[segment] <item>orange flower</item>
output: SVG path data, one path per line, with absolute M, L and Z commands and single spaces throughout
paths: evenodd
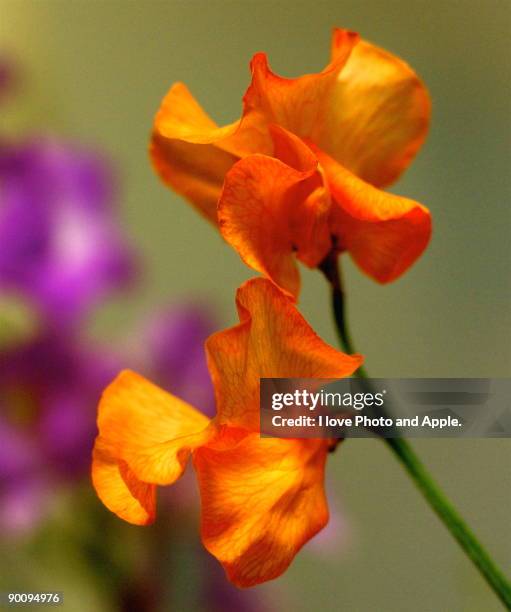
M 252 279 L 238 289 L 237 302 L 240 324 L 210 337 L 206 345 L 209 366 L 216 393 L 217 416 L 211 421 L 191 406 L 130 371 L 123 372 L 105 391 L 99 406 L 98 422 L 99 432 L 93 454 L 92 478 L 97 493 L 106 506 L 122 518 L 134 524 L 148 524 L 155 518 L 156 485 L 170 485 L 181 476 L 191 454 L 198 479 L 202 505 L 201 531 L 204 545 L 223 565 L 231 581 L 239 586 L 250 586 L 276 577 L 284 571 L 300 548 L 327 523 L 328 513 L 323 484 L 324 469 L 329 440 L 296 440 L 261 438 L 259 432 L 259 378 L 264 377 L 293 377 L 336 378 L 350 375 L 362 364 L 362 357 L 345 355 L 326 344 L 317 336 L 296 309 L 291 299 L 266 279 Z
M 245 95 L 241 120 L 220 129 L 206 114 L 183 84 L 175 84 L 166 96 L 155 119 L 151 150 L 152 162 L 163 180 L 193 203 L 211 222 L 219 223 L 222 234 L 248 264 L 296 296 L 300 283 L 294 255 L 310 267 L 317 267 L 332 248 L 349 252 L 357 264 L 378 282 L 389 282 L 403 273 L 425 249 L 432 231 L 429 211 L 417 202 L 380 191 L 398 178 L 421 146 L 428 128 L 430 104 L 426 90 L 411 68 L 397 57 L 362 40 L 354 33 L 338 29 L 334 30 L 331 61 L 322 72 L 291 79 L 280 78 L 270 70 L 265 54 L 257 53 L 251 63 L 252 81 Z

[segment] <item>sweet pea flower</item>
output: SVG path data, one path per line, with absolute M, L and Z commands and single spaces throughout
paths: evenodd
M 360 355 L 347 356 L 323 342 L 298 312 L 291 298 L 266 279 L 259 278 L 247 282 L 237 292 L 237 305 L 240 321 L 238 325 L 213 335 L 205 342 L 208 365 L 215 390 L 217 414 L 212 420 L 179 398 L 166 392 L 132 371 L 123 371 L 104 392 L 98 411 L 98 434 L 93 455 L 92 480 L 99 497 L 109 509 L 128 522 L 143 525 L 154 521 L 156 508 L 156 486 L 173 484 L 181 476 L 192 454 L 201 496 L 201 532 L 204 545 L 222 564 L 231 582 L 241 587 L 251 586 L 279 576 L 288 566 L 299 549 L 328 523 L 328 510 L 324 490 L 324 466 L 331 441 L 324 439 L 297 440 L 261 438 L 259 431 L 259 381 L 261 377 L 333 378 L 350 376 L 364 361 Z
M 150 151 L 153 164 L 160 177 L 177 192 L 185 196 L 206 218 L 218 225 L 223 236 L 239 253 L 244 261 L 296 297 L 300 288 L 295 256 L 310 268 L 318 267 L 331 251 L 348 252 L 362 271 L 383 284 L 399 277 L 421 255 L 431 236 L 430 212 L 419 203 L 381 190 L 395 181 L 408 166 L 426 137 L 431 106 L 426 89 L 411 68 L 396 56 L 365 41 L 353 32 L 337 29 L 333 33 L 331 61 L 322 72 L 289 79 L 273 74 L 264 53 L 257 53 L 251 61 L 252 81 L 244 96 L 242 119 L 220 128 L 206 114 L 183 83 L 175 83 L 165 97 L 155 119 Z
M 0 143 L 0 289 L 21 295 L 32 300 L 48 324 L 52 324 L 59 328 L 74 323 L 111 290 L 123 286 L 134 276 L 134 256 L 115 220 L 112 193 L 113 187 L 109 169 L 101 158 L 87 151 L 49 139 L 42 138 L 19 144 Z

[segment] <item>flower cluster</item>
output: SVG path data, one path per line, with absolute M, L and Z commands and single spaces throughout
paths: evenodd
M 97 493 L 108 508 L 130 523 L 147 524 L 155 518 L 156 486 L 173 484 L 182 474 L 190 456 L 197 474 L 202 504 L 201 530 L 204 546 L 222 563 L 231 582 L 245 588 L 279 576 L 289 565 L 299 548 L 327 524 L 328 511 L 323 482 L 327 452 L 337 441 L 268 439 L 259 435 L 259 380 L 263 377 L 306 378 L 337 378 L 351 375 L 363 364 L 361 355 L 346 355 L 323 342 L 299 313 L 296 305 L 300 283 L 296 258 L 311 268 L 321 267 L 327 259 L 347 251 L 362 270 L 379 282 L 391 282 L 407 270 L 425 249 L 432 231 L 429 210 L 415 201 L 383 191 L 406 168 L 424 140 L 428 126 L 430 107 L 427 91 L 409 65 L 346 30 L 334 30 L 330 62 L 322 72 L 288 80 L 271 72 L 265 54 L 256 54 L 251 63 L 252 80 L 244 96 L 242 119 L 220 128 L 206 114 L 183 84 L 173 84 L 156 115 L 150 148 L 153 164 L 160 177 L 211 221 L 249 266 L 264 276 L 245 283 L 237 292 L 239 324 L 211 336 L 206 343 L 206 354 L 216 400 L 216 416 L 211 420 L 187 403 L 131 371 L 123 371 L 105 391 L 100 403 L 92 475 Z

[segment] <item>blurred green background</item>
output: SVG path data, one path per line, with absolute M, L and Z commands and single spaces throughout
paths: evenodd
M 366 355 L 368 371 L 374 376 L 459 377 L 509 376 L 511 363 L 511 172 L 511 83 L 510 64 L 511 4 L 506 0 L 342 0 L 318 2 L 210 1 L 129 2 L 0 0 L 0 51 L 12 52 L 25 69 L 25 100 L 0 120 L 7 131 L 47 129 L 105 150 L 115 160 L 121 180 L 124 220 L 146 258 L 149 275 L 143 290 L 129 302 L 119 301 L 103 311 L 93 326 L 97 333 L 118 337 L 144 311 L 163 300 L 194 296 L 214 304 L 223 324 L 235 323 L 234 290 L 251 274 L 234 253 L 188 205 L 157 181 L 145 154 L 153 116 L 163 95 L 174 81 L 183 80 L 217 123 L 238 119 L 252 53 L 265 50 L 275 71 L 289 77 L 320 69 L 327 61 L 331 28 L 336 25 L 358 30 L 365 38 L 396 53 L 412 65 L 427 84 L 434 102 L 431 134 L 416 161 L 393 190 L 423 202 L 433 211 L 434 237 L 426 254 L 406 276 L 388 287 L 377 286 L 344 260 L 351 325 L 358 348 Z M 501 609 L 495 598 L 421 498 L 388 451 L 378 441 L 350 440 L 328 462 L 331 495 L 340 499 L 351 528 L 346 544 L 320 556 L 304 550 L 271 590 L 284 610 L 410 611 L 491 611 Z M 511 443 L 506 440 L 417 440 L 415 445 L 429 467 L 500 564 L 511 574 Z M 319 274 L 303 271 L 304 286 L 300 307 L 315 329 L 328 341 L 334 342 L 326 286 Z M 96 610 L 93 592 L 73 609 Z M 51 588 L 60 588 L 58 577 L 53 574 Z

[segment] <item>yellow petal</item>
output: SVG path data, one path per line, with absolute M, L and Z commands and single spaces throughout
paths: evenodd
M 118 459 L 125 461 L 133 473 L 141 480 L 155 484 L 171 484 L 182 474 L 191 450 L 203 442 L 208 434 L 209 419 L 184 401 L 166 392 L 134 372 L 124 370 L 104 392 L 98 408 L 98 429 L 101 437 Z
M 217 202 L 219 198 L 225 175 L 238 158 L 224 151 L 213 145 L 192 144 L 179 140 L 165 139 L 155 132 L 152 137 L 150 151 L 153 167 L 164 182 L 178 193 L 190 201 L 203 216 L 215 225 L 217 224 Z
M 99 497 L 108 509 L 116 514 L 121 518 L 133 524 L 144 525 L 153 522 L 156 510 L 156 489 L 155 485 L 142 482 L 135 477 L 124 462 L 120 462 L 110 453 L 106 445 L 99 436 L 94 444 L 92 470 L 92 479 L 93 485 Z

